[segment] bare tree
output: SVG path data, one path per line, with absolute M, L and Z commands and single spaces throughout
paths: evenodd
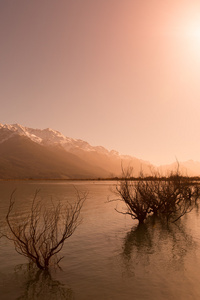
M 165 216 L 169 220 L 175 222 L 187 213 L 188 213 L 197 205 L 200 192 L 200 188 L 198 184 L 193 182 L 191 178 L 181 176 L 178 169 L 175 173 L 171 173 L 169 177 L 162 177 L 158 174 L 149 178 L 145 178 L 142 173 L 137 180 L 136 180 L 131 177 L 131 168 L 126 171 L 122 170 L 123 176 L 116 187 L 117 194 L 120 195 L 120 200 L 126 204 L 127 210 L 124 212 L 116 210 L 121 213 L 130 215 L 133 219 L 137 219 L 140 225 L 151 214 Z
M 61 250 L 65 242 L 74 232 L 81 221 L 79 217 L 82 206 L 86 198 L 86 193 L 80 194 L 77 190 L 77 201 L 73 204 L 68 203 L 64 205 L 59 202 L 56 204 L 51 201 L 52 205 L 47 208 L 42 205 L 42 202 L 37 199 L 38 191 L 36 191 L 32 203 L 29 214 L 24 217 L 14 214 L 14 209 L 15 201 L 13 192 L 10 198 L 10 202 L 7 215 L 6 216 L 6 220 L 8 227 L 8 233 L 4 234 L 5 237 L 14 242 L 15 249 L 19 254 L 23 255 L 36 264 L 38 268 L 46 270 L 48 269 L 51 263 L 58 263 L 64 257 L 58 257 L 57 255 Z
M 127 212 L 121 212 L 116 209 L 117 212 L 130 215 L 133 219 L 137 219 L 139 222 L 139 224 L 142 224 L 147 217 L 150 212 L 150 207 L 149 196 L 148 198 L 146 197 L 150 194 L 147 192 L 148 187 L 145 181 L 141 180 L 139 181 L 135 181 L 131 180 L 131 169 L 129 169 L 125 172 L 123 169 L 123 178 L 116 187 L 117 194 L 119 194 L 122 201 L 126 204 L 127 208 Z
M 157 195 L 158 201 L 160 205 L 158 210 L 159 214 L 165 216 L 169 220 L 175 222 L 187 213 L 191 212 L 191 211 L 196 205 L 199 197 L 199 193 L 200 189 L 198 184 L 194 183 L 191 178 L 182 176 L 177 169 L 176 173 L 172 173 L 167 177 L 162 179 L 158 177 L 155 181 L 154 185 L 157 184 L 157 188 L 155 190 L 155 194 Z M 158 182 L 159 184 L 155 183 Z

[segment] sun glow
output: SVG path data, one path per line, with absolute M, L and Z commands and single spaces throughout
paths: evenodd
M 181 48 L 181 52 L 186 54 L 187 58 L 193 61 L 199 62 L 200 60 L 200 16 L 199 19 L 195 18 L 187 18 L 182 20 L 179 24 L 177 28 L 176 34 L 176 38 L 180 41 Z
M 185 50 L 183 50 L 187 52 L 187 58 L 190 62 L 190 64 L 192 68 L 196 78 L 198 78 L 197 72 L 198 72 L 200 61 L 200 21 L 198 20 L 195 21 L 189 22 L 185 28 L 185 38 L 184 36 L 185 44 Z M 195 80 L 195 78 L 192 79 Z
M 191 22 L 190 23 L 185 25 L 185 35 L 189 38 L 191 38 L 197 41 L 198 42 L 200 42 L 200 20 L 196 21 L 195 23 L 195 21 Z

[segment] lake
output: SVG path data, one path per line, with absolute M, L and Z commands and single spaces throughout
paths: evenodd
M 81 212 L 82 222 L 71 237 L 66 242 L 61 253 L 64 257 L 60 263 L 60 268 L 51 268 L 50 273 L 42 272 L 29 266 L 27 259 L 15 252 L 12 242 L 5 239 L 0 239 L 0 300 L 25 299 L 51 299 L 100 300 L 159 299 L 200 299 L 200 220 L 198 212 L 194 210 L 185 216 L 177 223 L 168 226 L 161 221 L 149 218 L 143 226 L 137 227 L 137 221 L 133 220 L 128 216 L 117 213 L 114 208 L 122 209 L 126 206 L 122 202 L 107 201 L 118 198 L 114 193 L 116 182 L 104 181 L 0 181 L 0 220 L 4 220 L 8 207 L 11 193 L 15 188 L 16 210 L 21 214 L 27 214 L 35 192 L 39 189 L 39 197 L 48 202 L 51 198 L 55 201 L 59 200 L 64 203 L 68 200 L 72 202 L 76 200 L 75 186 L 79 191 L 87 191 L 88 195 Z

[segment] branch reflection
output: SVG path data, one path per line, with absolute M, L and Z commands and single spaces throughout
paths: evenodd
M 63 299 L 70 300 L 74 299 L 72 290 L 70 288 L 66 288 L 64 284 L 61 284 L 58 280 L 54 280 L 51 275 L 50 272 L 36 269 L 35 267 L 30 264 L 26 264 L 28 265 L 23 265 L 17 266 L 16 271 L 17 277 L 23 275 L 23 282 L 22 288 L 23 292 L 22 295 L 17 298 L 17 300 L 31 300 L 36 299 L 41 300 L 39 299 L 46 300 L 44 299 L 53 300 L 57 299 L 61 300 Z
M 122 255 L 126 272 L 135 276 L 141 266 L 145 267 L 148 266 L 148 273 L 151 269 L 149 267 L 163 269 L 170 268 L 177 269 L 184 268 L 185 259 L 191 250 L 192 251 L 196 248 L 196 244 L 191 236 L 187 232 L 185 223 L 180 221 L 178 224 L 166 224 L 166 222 L 156 217 L 150 217 L 146 223 L 139 225 L 126 234 L 124 241 Z

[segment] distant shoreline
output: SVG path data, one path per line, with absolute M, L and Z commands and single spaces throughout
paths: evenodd
M 6 178 L 0 178 L 0 182 L 9 181 L 64 181 L 89 181 L 120 181 L 125 180 L 132 181 L 147 180 L 145 181 L 162 180 L 169 180 L 171 176 L 167 177 L 163 176 L 159 177 L 153 176 L 147 176 L 145 177 L 135 177 L 125 178 L 121 177 L 103 178 L 60 178 Z M 200 176 L 179 176 L 184 179 L 189 179 L 193 181 L 200 181 Z

